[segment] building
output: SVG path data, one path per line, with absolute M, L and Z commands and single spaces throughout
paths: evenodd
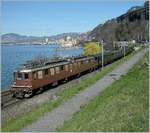
M 60 38 L 62 39 L 57 40 L 57 43 L 62 45 L 64 47 L 72 47 L 76 45 L 78 43 L 77 38 L 74 38 L 70 36 L 66 36 L 65 38 Z

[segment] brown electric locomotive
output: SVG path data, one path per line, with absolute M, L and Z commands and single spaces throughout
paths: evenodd
M 50 62 L 44 64 L 40 66 L 32 67 L 25 67 L 21 69 L 14 72 L 14 82 L 11 89 L 14 96 L 18 98 L 28 97 L 32 96 L 34 92 L 43 90 L 45 86 L 50 85 L 57 85 L 59 80 L 66 80 L 70 77 L 76 75 L 78 75 L 83 72 L 88 70 L 92 70 L 98 67 L 98 65 L 97 58 L 91 56 L 89 57 L 71 58 L 69 59 Z

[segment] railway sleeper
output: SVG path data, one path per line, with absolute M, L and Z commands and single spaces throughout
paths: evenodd
M 62 82 L 65 83 L 68 81 L 68 77 L 65 78 L 65 80 L 64 78 Z
M 44 90 L 43 86 L 42 88 L 41 86 L 36 92 L 36 94 L 39 94 L 43 92 Z

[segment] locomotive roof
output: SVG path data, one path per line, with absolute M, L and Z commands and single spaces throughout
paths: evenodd
M 58 66 L 69 64 L 69 62 L 67 61 L 59 63 L 53 63 L 48 65 L 44 65 L 40 67 L 34 68 L 25 68 L 20 70 L 20 72 L 29 72 L 36 71 L 44 69 L 46 69 Z
M 95 57 L 91 56 L 89 57 L 85 57 L 77 59 L 74 60 L 78 61 L 82 61 L 94 58 Z
M 36 68 L 32 67 L 34 68 L 29 68 L 27 67 L 26 69 L 26 67 L 19 70 L 21 72 L 31 72 L 41 70 L 50 68 L 59 66 L 69 64 L 75 62 L 83 61 L 86 60 L 94 58 L 95 57 L 89 56 L 91 57 L 85 57 L 77 58 L 71 59 L 73 58 L 68 58 L 68 60 L 60 62 L 53 62 L 46 64 L 48 65 L 37 66 Z

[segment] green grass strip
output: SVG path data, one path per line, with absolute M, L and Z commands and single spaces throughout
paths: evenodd
M 30 112 L 26 113 L 21 116 L 19 116 L 16 118 L 12 119 L 8 121 L 2 125 L 2 131 L 18 131 L 29 124 L 37 120 L 46 113 L 51 111 L 53 109 L 57 107 L 61 104 L 67 100 L 72 97 L 80 91 L 88 87 L 93 84 L 98 80 L 100 79 L 105 75 L 111 71 L 120 64 L 124 62 L 134 55 L 137 52 L 134 52 L 132 53 L 124 58 L 123 58 L 104 68 L 102 71 L 98 72 L 93 76 L 91 76 L 86 79 L 81 81 L 78 85 L 74 85 L 70 86 L 62 91 L 59 92 L 58 97 L 56 100 L 52 101 L 50 101 L 40 106 L 35 109 L 34 109 Z
M 57 131 L 66 131 L 64 132 L 71 131 L 76 131 L 80 132 L 84 131 L 89 132 L 98 132 L 96 131 L 103 132 L 134 132 L 148 132 L 149 122 L 148 117 L 149 119 L 149 89 L 148 84 L 149 86 L 148 65 L 148 53 L 144 58 L 137 63 L 131 70 L 129 70 L 128 74 L 124 76 L 102 92 L 97 97 L 90 101 L 87 105 L 83 106 L 79 112 L 75 113 L 71 119 L 65 122 L 63 126 L 58 128 Z

